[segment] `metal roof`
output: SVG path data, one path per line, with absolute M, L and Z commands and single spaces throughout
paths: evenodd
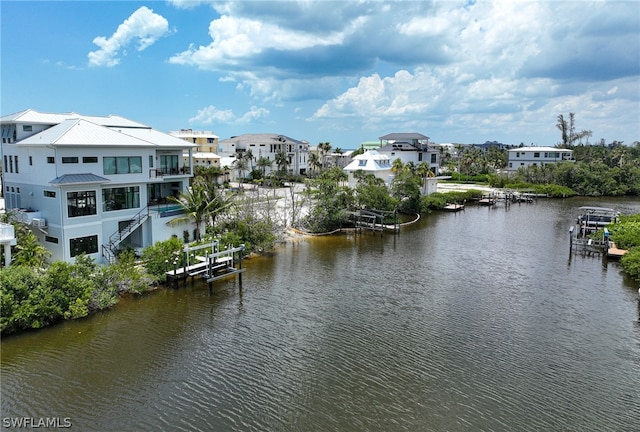
M 94 174 L 88 173 L 82 174 L 66 174 L 56 178 L 49 182 L 52 185 L 61 185 L 84 184 L 95 184 L 108 183 L 111 181 L 108 179 Z
M 70 119 L 17 142 L 18 145 L 42 145 L 65 146 L 126 146 L 145 147 L 154 146 L 152 142 L 145 141 L 109 128 L 99 125 L 83 119 Z M 189 147 L 186 142 L 183 147 Z
M 69 119 L 85 119 L 102 126 L 117 127 L 148 128 L 148 126 L 125 118 L 117 115 L 99 116 L 88 116 L 72 112 L 66 113 L 45 113 L 30 109 L 0 117 L 0 123 L 22 123 L 45 124 L 49 124 L 53 125 L 61 123 Z
M 245 134 L 218 141 L 221 144 L 231 143 L 240 144 L 276 144 L 280 143 L 301 144 L 308 144 L 308 142 L 294 139 L 284 135 L 264 133 L 258 134 Z
M 419 133 L 393 133 L 382 136 L 378 139 L 383 140 L 396 140 L 394 141 L 428 140 L 428 137 Z
M 135 128 L 110 128 L 110 130 L 115 131 L 124 135 L 132 137 L 145 142 L 149 145 L 149 144 L 160 147 L 164 147 L 176 149 L 197 148 L 197 144 L 190 143 L 184 140 L 150 128 L 145 129 Z

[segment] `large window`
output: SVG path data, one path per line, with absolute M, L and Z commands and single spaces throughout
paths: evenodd
M 96 195 L 96 191 L 81 191 L 79 192 L 68 192 L 67 195 L 68 217 L 73 217 L 91 215 L 97 214 Z
M 133 156 L 131 157 L 103 157 L 103 167 L 105 175 L 114 174 L 119 174 L 142 173 L 142 158 L 139 156 Z
M 78 238 L 70 239 L 70 254 L 72 258 L 83 253 L 89 254 L 98 252 L 98 235 L 91 235 L 93 236 L 82 237 Z
M 178 155 L 160 155 L 160 168 L 163 173 L 168 174 L 179 174 L 179 159 Z
M 103 211 L 109 211 L 134 208 L 140 208 L 140 191 L 139 186 L 133 186 L 131 187 L 127 187 L 103 189 L 102 193 L 103 205 Z
M 79 160 L 79 159 L 77 156 L 72 156 L 68 157 L 62 157 L 62 163 L 65 164 L 72 164 L 70 163 L 77 164 Z

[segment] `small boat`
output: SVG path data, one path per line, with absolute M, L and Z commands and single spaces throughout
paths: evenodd
M 443 207 L 444 212 L 445 211 L 455 212 L 459 211 L 464 210 L 464 204 L 448 203 Z

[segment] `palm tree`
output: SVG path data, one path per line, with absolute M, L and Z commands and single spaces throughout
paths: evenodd
M 426 162 L 422 162 L 417 166 L 416 171 L 416 172 L 423 180 L 423 195 L 426 194 L 427 188 L 427 183 L 426 179 L 430 177 L 434 177 L 435 173 L 431 170 L 430 166 Z
M 266 168 L 271 168 L 272 166 L 273 161 L 266 157 L 260 156 L 257 161 L 257 165 L 260 169 L 262 174 L 262 178 L 264 179 L 266 175 Z
M 195 222 L 194 239 L 197 241 L 201 239 L 201 227 L 204 223 L 206 232 L 206 222 L 209 220 L 213 226 L 216 216 L 223 212 L 231 206 L 233 194 L 223 196 L 220 192 L 215 184 L 202 181 L 196 181 L 191 187 L 189 192 L 181 194 L 177 197 L 171 196 L 167 198 L 181 207 L 185 214 L 175 218 L 168 222 L 169 225 L 176 225 L 191 221 Z
M 250 170 L 253 171 L 254 167 L 253 162 L 253 155 L 251 150 L 247 150 L 243 155 L 243 159 L 244 159 L 248 162 Z
M 318 144 L 318 150 L 320 150 L 322 162 L 322 168 L 326 167 L 326 157 L 332 147 L 330 143 L 331 142 L 322 142 Z
M 287 168 L 289 164 L 289 160 L 287 155 L 285 151 L 280 151 L 276 154 L 275 158 L 275 162 L 278 168 L 278 172 L 282 174 L 286 173 Z
M 242 186 L 244 178 L 244 172 L 248 169 L 248 165 L 246 160 L 242 158 L 237 158 L 234 162 L 233 164 L 236 170 L 238 171 L 239 175 L 239 180 L 240 186 L 241 190 L 243 186 Z
M 312 153 L 309 155 L 308 162 L 309 166 L 311 169 L 314 174 L 321 165 L 320 158 L 317 153 Z
M 404 167 L 404 165 L 401 159 L 399 158 L 398 158 L 394 160 L 391 167 L 391 172 L 395 174 L 396 173 L 400 172 Z

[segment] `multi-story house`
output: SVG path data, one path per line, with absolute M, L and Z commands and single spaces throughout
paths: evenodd
M 520 147 L 508 150 L 508 172 L 515 172 L 520 168 L 525 168 L 531 166 L 543 166 L 560 162 L 575 162 L 572 150 L 552 147 Z
M 353 157 L 351 162 L 343 170 L 348 174 L 348 185 L 351 187 L 355 187 L 358 181 L 356 174 L 359 170 L 367 174 L 371 174 L 380 179 L 383 180 L 388 187 L 393 178 L 391 170 L 392 167 L 391 162 L 388 156 L 375 150 L 370 150 Z
M 2 147 L 5 204 L 7 211 L 15 211 L 22 220 L 32 226 L 34 232 L 52 254 L 51 259 L 69 261 L 83 252 L 99 262 L 109 262 L 120 247 L 139 249 L 175 235 L 182 238 L 196 227 L 187 223 L 179 225 L 168 224 L 181 210 L 167 202 L 167 197 L 186 192 L 192 172 L 191 156 L 188 163 L 183 163 L 183 152 L 191 153 L 195 145 L 119 116 L 86 116 L 73 113 L 54 114 L 28 110 L 1 117 Z
M 247 152 L 251 152 L 250 170 L 256 168 L 258 159 L 263 156 L 272 161 L 272 168 L 266 170 L 266 174 L 277 169 L 276 162 L 276 155 L 281 152 L 286 153 L 288 160 L 288 172 L 295 175 L 303 175 L 307 172 L 308 166 L 309 144 L 307 141 L 300 141 L 283 135 L 271 134 L 245 134 L 219 141 L 218 150 L 218 154 L 223 157 L 233 157 L 238 158 L 243 157 Z
M 438 144 L 430 143 L 428 137 L 419 133 L 393 133 L 380 137 L 381 147 L 377 149 L 378 153 L 383 154 L 388 156 L 392 163 L 397 159 L 401 160 L 404 165 L 411 163 L 417 166 L 424 162 L 428 164 L 433 173 L 437 175 L 439 171 L 440 159 L 440 147 Z
M 201 131 L 189 129 L 181 129 L 177 131 L 170 131 L 169 135 L 197 145 L 197 149 L 193 153 L 193 162 L 194 166 L 211 167 L 221 167 L 221 157 L 217 154 L 218 148 L 218 136 L 211 131 Z M 190 156 L 190 152 L 185 152 L 183 156 L 184 163 L 187 164 Z

